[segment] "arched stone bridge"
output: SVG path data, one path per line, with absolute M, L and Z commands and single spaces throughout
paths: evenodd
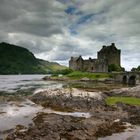
M 123 72 L 119 73 L 113 73 L 113 78 L 114 78 L 116 82 L 121 82 L 122 84 L 135 85 L 140 83 L 140 72 Z

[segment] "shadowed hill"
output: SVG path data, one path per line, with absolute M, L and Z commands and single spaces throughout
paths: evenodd
M 0 42 L 0 74 L 26 74 L 49 73 L 59 70 L 65 69 L 67 67 L 62 66 L 55 62 L 50 62 L 38 59 L 31 53 L 28 49 L 24 48 L 14 45 L 2 42 L 1 44 Z

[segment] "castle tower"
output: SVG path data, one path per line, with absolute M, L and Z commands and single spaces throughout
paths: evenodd
M 82 71 L 83 69 L 83 60 L 82 56 L 78 56 L 80 57 L 71 57 L 71 58 L 69 62 L 69 68 L 73 70 Z
M 101 50 L 99 51 L 97 55 L 98 55 L 98 59 L 101 60 L 105 60 L 106 59 L 108 63 L 108 65 L 114 64 L 118 66 L 121 66 L 120 59 L 121 54 L 121 50 L 117 49 L 115 45 L 115 43 L 113 43 L 109 46 L 103 46 Z

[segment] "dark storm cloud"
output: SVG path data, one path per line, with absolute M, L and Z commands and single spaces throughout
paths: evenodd
M 22 12 L 18 6 L 17 2 L 14 0 L 8 1 L 10 0 L 1 0 L 0 9 L 0 21 L 3 22 L 7 22 L 12 20 L 18 17 L 18 14 L 19 16 Z
M 18 45 L 23 46 L 27 48 L 30 48 L 30 51 L 34 52 L 36 54 L 44 52 L 49 52 L 51 50 L 52 46 L 49 47 L 48 45 L 47 48 L 45 43 L 43 43 L 43 41 L 38 40 L 34 42 L 29 40 L 27 41 L 20 41 L 16 44 L 20 44 Z
M 0 9 L 0 41 L 5 41 L 25 47 L 34 52 L 36 56 L 49 60 L 57 60 L 64 61 L 64 63 L 69 59 L 71 55 L 75 56 L 82 55 L 85 57 L 96 57 L 96 53 L 101 47 L 104 44 L 108 45 L 112 42 L 115 42 L 118 48 L 122 50 L 122 65 L 128 68 L 138 65 L 140 58 L 137 52 L 140 52 L 140 13 L 140 1 L 138 0 L 83 0 L 1 0 Z M 134 64 L 129 65 L 130 61 Z
M 51 1 L 41 0 L 40 1 L 34 0 L 14 0 L 8 1 L 10 0 L 4 0 L 6 1 L 2 1 L 0 7 L 0 14 L 1 28 L 6 32 L 22 32 L 40 36 L 50 36 L 53 34 L 58 34 L 63 32 L 63 30 L 62 25 L 63 27 L 64 14 L 61 13 L 61 9 L 63 9 L 63 5 Z

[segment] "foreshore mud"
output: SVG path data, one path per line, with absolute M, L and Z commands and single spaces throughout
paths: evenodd
M 136 125 L 140 125 L 140 106 L 137 106 L 120 103 L 116 103 L 113 107 L 106 104 L 105 99 L 110 96 L 130 96 L 139 97 L 140 86 L 113 90 L 106 92 L 91 92 L 80 90 L 75 88 L 49 89 L 43 90 L 45 91 L 38 92 L 28 98 L 35 103 L 43 107 L 43 109 L 39 111 L 33 119 L 33 125 L 29 126 L 28 128 L 23 126 L 21 127 L 16 127 L 13 132 L 8 135 L 6 139 L 9 140 L 17 139 L 32 140 L 30 139 L 39 140 L 47 140 L 45 139 L 52 140 L 96 140 L 102 137 L 110 136 L 115 133 L 123 132 L 130 127 L 132 129 Z M 48 111 L 49 108 L 52 111 Z

